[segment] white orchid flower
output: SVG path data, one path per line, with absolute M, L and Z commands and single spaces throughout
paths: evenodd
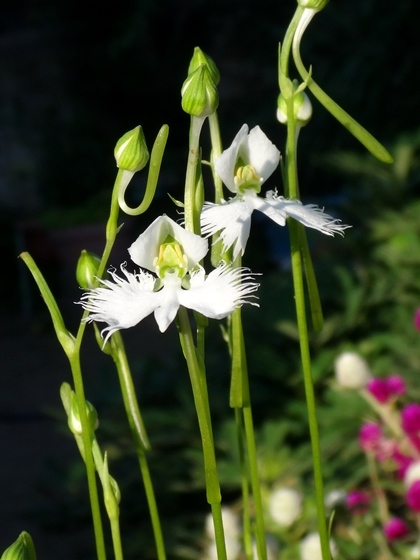
M 202 235 L 209 236 L 218 233 L 223 245 L 223 252 L 233 247 L 233 259 L 244 253 L 250 230 L 251 216 L 254 210 L 260 211 L 281 226 L 285 225 L 287 217 L 292 217 L 304 225 L 318 230 L 327 235 L 342 234 L 343 230 L 349 226 L 343 225 L 314 205 L 304 205 L 298 200 L 288 200 L 278 195 L 276 191 L 268 191 L 265 198 L 258 196 L 262 185 L 276 169 L 280 160 L 280 153 L 258 126 L 249 131 L 248 125 L 244 124 L 229 147 L 214 161 L 215 171 L 224 183 L 236 196 L 219 204 L 205 202 L 201 216 Z
M 113 280 L 100 280 L 100 286 L 83 294 L 80 304 L 91 313 L 86 321 L 106 322 L 109 326 L 100 333 L 105 337 L 105 343 L 115 331 L 134 326 L 153 312 L 160 331 L 164 332 L 175 317 L 180 306 L 194 310 L 210 318 L 221 319 L 232 313 L 234 309 L 245 303 L 256 305 L 251 299 L 258 286 L 246 269 L 221 265 L 206 276 L 204 269 L 198 264 L 208 251 L 208 241 L 195 234 L 184 229 L 166 216 L 161 216 L 155 220 L 128 250 L 131 258 L 136 264 L 156 274 L 141 270 L 137 273 L 131 273 L 126 270 L 125 263 L 120 266 L 123 276 L 119 276 L 114 269 L 109 272 Z

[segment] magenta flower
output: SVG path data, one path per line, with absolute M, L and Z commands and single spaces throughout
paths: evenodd
M 420 512 L 420 480 L 416 480 L 409 488 L 406 494 L 406 500 L 407 504 L 410 508 L 416 512 Z
M 359 436 L 358 438 L 361 449 L 366 452 L 375 452 L 378 448 L 380 441 L 383 436 L 382 428 L 378 424 L 374 422 L 367 422 L 362 425 L 359 431 Z
M 379 378 L 373 378 L 367 385 L 367 389 L 378 402 L 382 404 L 386 403 L 392 396 L 386 380 Z
M 387 522 L 383 528 L 384 533 L 388 541 L 391 542 L 402 538 L 407 535 L 410 531 L 408 526 L 404 520 L 397 517 L 393 517 Z
M 367 512 L 369 508 L 370 502 L 370 496 L 366 492 L 359 490 L 355 490 L 348 493 L 346 499 L 346 505 L 350 512 L 356 515 L 361 515 Z
M 415 325 L 416 330 L 420 331 L 420 307 L 415 311 L 414 318 L 414 327 Z
M 403 408 L 401 413 L 402 423 L 402 427 L 406 434 L 413 436 L 417 435 L 420 431 L 420 405 L 416 403 L 412 403 L 407 405 Z
M 394 375 L 389 376 L 386 381 L 389 389 L 393 396 L 400 396 L 405 394 L 406 390 L 406 385 L 404 380 L 401 376 L 397 374 L 392 374 Z
M 412 457 L 408 456 L 402 453 L 397 447 L 392 454 L 392 458 L 394 461 L 397 468 L 396 474 L 400 479 L 404 479 L 407 470 L 413 461 Z

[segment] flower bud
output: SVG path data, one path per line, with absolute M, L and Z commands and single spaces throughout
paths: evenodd
M 323 556 L 322 553 L 320 536 L 318 532 L 311 532 L 306 535 L 300 542 L 300 560 L 322 560 Z M 337 553 L 337 548 L 334 541 L 330 540 L 330 547 L 331 555 L 334 559 Z
M 83 249 L 78 260 L 76 270 L 76 278 L 79 286 L 84 289 L 92 289 L 94 285 L 97 275 L 99 264 L 101 259 L 93 253 L 87 251 Z
M 338 384 L 343 387 L 357 390 L 365 388 L 366 385 L 371 377 L 371 373 L 368 364 L 360 355 L 355 352 L 344 352 L 335 360 L 335 373 Z
M 33 542 L 31 536 L 27 532 L 23 531 L 15 542 L 3 552 L 0 560 L 36 560 L 36 556 L 34 547 Z
M 315 10 L 316 12 L 320 11 L 328 4 L 329 0 L 297 0 L 299 5 L 305 8 Z
M 301 127 L 306 125 L 312 117 L 312 105 L 310 99 L 304 91 L 303 91 L 293 93 L 293 111 L 296 124 Z M 280 123 L 285 124 L 287 123 L 287 103 L 282 93 L 279 94 L 277 102 L 277 118 Z
M 199 47 L 195 47 L 193 56 L 190 62 L 188 70 L 188 75 L 194 72 L 201 64 L 205 64 L 209 71 L 215 85 L 216 87 L 220 81 L 220 74 L 215 63 L 212 58 L 203 52 Z
M 218 92 L 207 65 L 203 63 L 193 72 L 189 74 L 183 85 L 181 90 L 182 102 L 182 107 L 184 111 L 192 116 L 199 117 L 206 117 L 214 113 L 218 106 L 219 101 Z
M 271 517 L 277 524 L 285 527 L 289 527 L 301 516 L 302 510 L 302 495 L 297 491 L 291 488 L 277 488 L 270 494 L 268 509 Z
M 114 150 L 114 156 L 116 160 L 117 167 L 122 170 L 126 170 L 134 173 L 144 168 L 148 161 L 149 155 L 143 131 L 141 126 L 138 126 L 124 134 L 118 141 Z
M 76 394 L 72 391 L 70 398 L 70 412 L 68 416 L 68 423 L 69 427 L 73 434 L 78 435 L 82 435 L 82 427 L 80 419 L 79 408 L 77 403 Z M 87 418 L 92 432 L 96 430 L 99 424 L 98 420 L 98 416 L 96 410 L 93 406 L 89 401 L 85 401 Z

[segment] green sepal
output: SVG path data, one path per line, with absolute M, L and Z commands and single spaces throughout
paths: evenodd
M 23 530 L 20 534 L 17 540 L 4 551 L 0 559 L 1 560 L 36 560 L 36 555 L 34 545 L 30 534 Z
M 189 74 L 182 87 L 181 92 L 182 99 L 181 104 L 184 111 L 191 116 L 203 118 L 213 114 L 217 109 L 219 102 L 219 97 L 216 85 L 206 64 L 201 64 L 195 71 Z
M 86 289 L 90 289 L 94 288 L 97 283 L 97 277 L 99 265 L 101 261 L 100 257 L 99 257 L 93 253 L 86 250 L 82 250 L 76 266 L 76 279 L 80 288 Z
M 199 47 L 195 47 L 193 56 L 190 62 L 188 70 L 188 75 L 195 71 L 201 64 L 205 64 L 207 67 L 213 81 L 216 86 L 220 83 L 220 74 L 215 63 L 212 58 L 202 51 Z
M 56 336 L 69 360 L 72 356 L 74 351 L 75 337 L 66 329 L 63 318 L 53 295 L 47 283 L 32 257 L 28 252 L 22 252 L 19 256 L 29 269 L 38 287 L 50 313 L 56 335 Z

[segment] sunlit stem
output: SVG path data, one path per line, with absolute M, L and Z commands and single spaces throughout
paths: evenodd
M 201 437 L 203 453 L 207 502 L 211 505 L 215 534 L 215 538 L 218 560 L 227 560 L 221 509 L 221 494 L 217 471 L 213 436 L 211 422 L 206 379 L 203 362 L 198 358 L 186 309 L 181 306 L 177 315 L 177 324 L 181 345 L 188 368 Z
M 322 468 L 318 424 L 316 413 L 316 405 L 311 368 L 311 364 L 306 316 L 301 247 L 302 238 L 299 234 L 299 224 L 293 220 L 288 220 L 289 224 L 291 249 L 292 269 L 296 311 L 299 335 L 301 359 L 303 371 L 312 453 L 318 521 L 318 528 L 320 536 L 323 560 L 331 560 L 328 532 L 325 513 Z M 289 77 L 289 62 L 291 47 L 296 30 L 305 10 L 299 5 L 286 33 L 285 40 L 281 50 L 279 64 L 279 80 L 280 88 L 285 97 L 287 105 L 287 137 L 285 155 L 285 195 L 291 199 L 298 198 L 299 193 L 298 182 L 296 150 L 297 146 L 296 127 Z
M 243 532 L 244 550 L 247 560 L 252 560 L 253 556 L 250 510 L 249 482 L 248 477 L 248 471 L 244 443 L 244 432 L 242 410 L 239 408 L 235 408 L 235 416 L 239 454 L 240 464 L 241 487 L 242 491 L 243 517 Z
M 199 142 L 201 130 L 206 117 L 196 117 L 192 116 L 191 120 L 189 140 L 189 149 L 185 185 L 184 207 L 185 229 L 200 234 L 200 216 L 201 208 L 196 208 L 196 197 L 197 173 L 200 156 L 200 147 Z
M 240 410 L 242 414 L 243 422 L 237 422 L 237 426 L 241 431 L 238 435 L 238 440 L 245 438 L 249 472 L 253 497 L 256 523 L 256 537 L 259 560 L 266 560 L 267 556 L 264 517 L 262 503 L 254 430 L 250 400 L 248 371 L 241 316 L 241 308 L 237 308 L 232 314 L 230 324 L 231 331 L 230 344 L 232 363 L 230 406 Z M 239 255 L 232 265 L 240 267 L 242 263 Z M 246 468 L 241 464 L 241 470 Z
M 212 148 L 211 155 L 211 159 L 213 178 L 214 183 L 215 187 L 215 195 L 214 202 L 219 205 L 221 201 L 224 197 L 223 194 L 223 190 L 222 181 L 215 171 L 214 166 L 214 160 L 221 155 L 222 151 L 222 144 L 219 124 L 217 112 L 216 111 L 209 116 L 209 121 L 211 141 Z

